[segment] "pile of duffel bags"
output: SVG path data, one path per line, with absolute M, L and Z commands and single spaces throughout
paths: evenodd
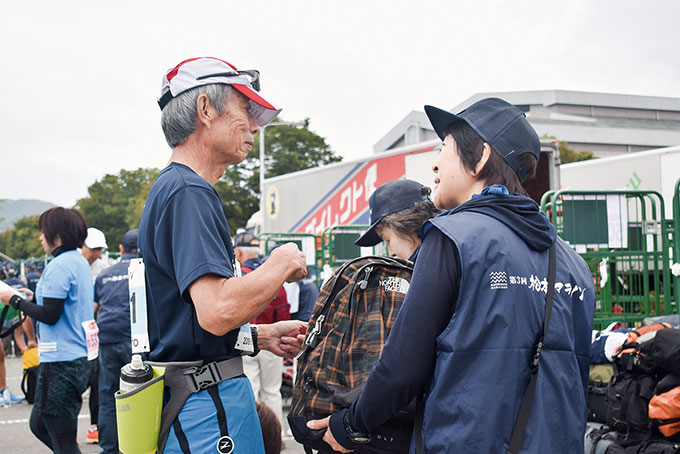
M 623 329 L 616 323 L 593 337 L 589 389 L 587 399 L 588 425 L 585 437 L 585 454 L 680 453 L 680 333 L 677 316 L 646 319 L 641 327 L 633 329 Z

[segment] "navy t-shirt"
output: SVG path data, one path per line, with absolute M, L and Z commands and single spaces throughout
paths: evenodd
M 95 300 L 99 305 L 99 310 L 97 314 L 97 324 L 99 328 L 99 341 L 103 344 L 130 342 L 129 286 L 128 277 L 128 270 L 131 259 L 138 258 L 138 254 L 125 253 L 119 262 L 103 270 L 97 277 L 95 283 Z
M 37 283 L 39 280 L 41 275 L 38 272 L 34 271 L 30 271 L 24 275 L 26 279 L 28 284 L 28 288 L 35 293 Z
M 140 225 L 138 245 L 145 264 L 150 346 L 150 358 L 154 361 L 167 361 L 212 360 L 226 358 L 237 355 L 234 348 L 238 332 L 238 328 L 222 336 L 214 336 L 201 328 L 187 288 L 198 278 L 207 274 L 215 274 L 227 278 L 234 277 L 234 254 L 231 238 L 219 195 L 213 186 L 187 166 L 176 163 L 172 163 L 162 171 L 152 186 L 145 204 Z
M 5 279 L 4 278 L 3 282 L 8 285 L 16 289 L 26 287 L 26 285 L 20 278 L 16 277 L 9 277 Z

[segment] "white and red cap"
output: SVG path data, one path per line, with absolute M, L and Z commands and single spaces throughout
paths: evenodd
M 250 105 L 249 112 L 255 119 L 260 126 L 268 124 L 280 113 L 281 109 L 278 109 L 259 94 L 259 72 L 252 70 L 239 71 L 231 64 L 223 60 L 212 57 L 198 57 L 185 60 L 166 72 L 162 79 L 161 96 L 158 101 L 161 110 L 175 97 L 182 93 L 195 87 L 212 84 L 228 84 L 248 98 Z

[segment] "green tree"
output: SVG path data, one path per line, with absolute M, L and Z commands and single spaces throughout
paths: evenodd
M 569 147 L 567 142 L 563 141 L 558 141 L 558 149 L 560 153 L 560 162 L 564 164 L 572 162 L 582 161 L 586 160 L 595 159 L 593 152 L 583 151 L 576 151 Z
M 148 194 L 148 187 L 158 174 L 158 169 L 152 168 L 140 168 L 130 171 L 122 169 L 117 175 L 108 174 L 88 187 L 89 196 L 78 201 L 77 206 L 85 216 L 89 226 L 96 227 L 105 233 L 109 247 L 115 251 L 126 231 L 132 228 L 137 228 L 141 214 L 140 203 L 142 207 L 146 196 L 142 196 L 145 190 Z
M 265 127 L 265 162 L 267 178 L 341 161 L 342 157 L 334 153 L 326 142 L 324 138 L 309 130 L 309 118 L 304 120 L 304 127 L 298 128 L 290 126 Z M 237 165 L 228 167 L 221 179 L 215 186 L 222 199 L 223 207 L 231 231 L 244 226 L 251 215 L 259 209 L 259 142 L 260 138 L 258 133 L 253 148 L 244 161 Z
M 128 226 L 132 226 L 129 228 L 137 228 L 141 220 L 141 217 L 146 199 L 153 183 L 153 179 L 144 185 L 143 185 L 139 193 L 131 203 L 125 217 Z M 158 173 L 158 169 L 153 169 L 156 173 L 156 177 Z
M 563 164 L 580 161 L 595 159 L 593 152 L 583 151 L 575 151 L 574 149 L 570 148 L 568 142 L 564 141 L 557 141 L 558 145 L 558 150 L 560 154 L 560 163 Z M 557 140 L 554 136 L 545 135 L 540 138 L 543 139 L 548 139 Z
M 342 158 L 334 153 L 324 139 L 308 129 L 309 123 L 309 118 L 305 118 L 303 128 L 297 128 L 293 126 L 280 126 L 265 128 L 265 166 L 267 170 L 265 176 L 268 178 L 314 167 L 342 161 Z M 259 162 L 259 134 L 255 142 L 251 155 L 255 155 L 255 160 Z M 259 179 L 259 166 L 255 172 Z
M 0 252 L 5 253 L 3 254 L 9 255 L 9 252 L 11 248 L 11 239 L 12 231 L 11 229 L 0 233 Z
M 0 242 L 6 241 L 9 236 L 8 242 L 10 246 L 6 248 L 6 254 L 15 259 L 25 259 L 31 257 L 35 257 L 44 255 L 44 251 L 39 240 L 40 232 L 38 228 L 38 215 L 34 216 L 24 217 L 16 221 L 13 229 L 4 233 Z

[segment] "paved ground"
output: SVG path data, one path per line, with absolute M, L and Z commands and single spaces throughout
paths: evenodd
M 4 454 L 38 454 L 51 452 L 33 436 L 28 426 L 28 421 L 32 406 L 23 401 L 8 408 L 0 407 L 0 451 Z M 102 450 L 96 445 L 88 445 L 85 441 L 90 421 L 87 400 L 85 400 L 79 417 L 78 432 L 78 442 L 82 453 L 98 453 Z M 22 395 L 20 388 L 20 383 L 22 375 L 22 364 L 20 358 L 10 357 L 6 359 L 8 385 L 13 392 L 18 395 Z M 305 449 L 291 438 L 284 438 L 285 447 L 282 454 L 303 454 Z M 286 408 L 283 413 L 288 413 Z

